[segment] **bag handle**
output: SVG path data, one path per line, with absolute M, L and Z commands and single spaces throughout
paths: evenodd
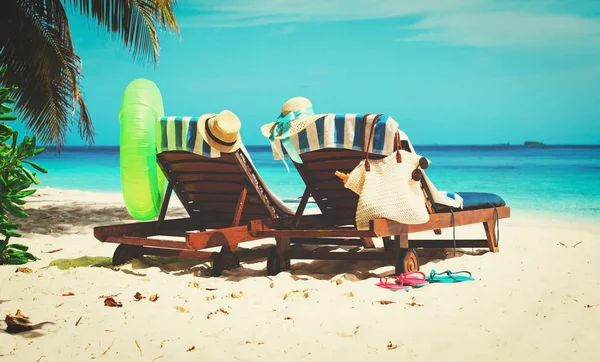
M 370 172 L 370 164 L 368 160 L 369 150 L 372 141 L 374 137 L 374 134 L 375 126 L 378 121 L 381 114 L 376 114 L 374 119 L 371 125 L 371 127 L 366 147 L 365 147 L 363 138 L 363 156 L 365 160 L 365 164 L 364 162 L 366 172 Z M 367 117 L 371 115 L 372 114 L 366 114 L 363 119 L 363 137 L 366 133 L 365 130 L 366 132 Z
M 363 134 L 363 146 L 362 144 L 363 149 L 362 158 L 365 158 L 366 154 L 368 151 L 368 144 L 365 146 L 366 127 L 367 123 L 367 118 L 372 114 L 368 113 L 363 116 L 363 117 L 362 136 Z M 369 144 L 370 140 L 370 135 L 369 138 L 367 141 Z
M 402 147 L 401 148 L 401 143 L 400 134 L 398 130 L 395 135 L 396 153 L 396 159 L 397 163 L 401 163 L 402 161 L 402 157 L 400 151 Z
M 375 126 L 382 114 L 376 114 L 372 124 L 367 143 L 366 148 L 364 145 L 364 138 L 363 141 L 363 156 L 365 160 L 365 168 L 367 172 L 370 171 L 370 164 L 368 160 L 369 150 L 371 144 L 374 140 L 374 134 Z M 397 163 L 402 163 L 402 157 L 400 152 L 401 148 L 400 134 L 398 130 L 395 135 L 396 159 Z M 372 114 L 366 114 L 363 119 L 363 135 L 365 135 L 367 121 L 367 117 Z

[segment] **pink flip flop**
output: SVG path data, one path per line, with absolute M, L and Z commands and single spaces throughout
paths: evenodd
M 416 287 L 422 287 L 429 284 L 424 273 L 418 271 L 416 272 L 411 272 L 403 273 L 396 277 L 399 282 L 403 285 L 405 284 L 409 286 Z
M 374 284 L 379 287 L 396 291 L 397 290 L 406 290 L 410 288 L 409 286 L 403 284 L 403 282 L 399 280 L 397 276 L 393 276 L 389 277 L 381 277 L 379 283 Z

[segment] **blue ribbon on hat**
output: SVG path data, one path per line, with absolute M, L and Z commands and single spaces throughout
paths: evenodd
M 314 110 L 312 106 L 292 112 L 290 112 L 284 116 L 280 115 L 275 122 L 270 134 L 269 139 L 273 149 L 277 152 L 289 173 L 289 168 L 283 157 L 275 146 L 274 143 L 275 138 L 279 136 L 282 147 L 284 147 L 291 159 L 295 162 L 301 164 L 303 163 L 299 155 L 290 138 L 290 122 L 305 116 L 315 115 Z

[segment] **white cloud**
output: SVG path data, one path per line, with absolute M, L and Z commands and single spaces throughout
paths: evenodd
M 558 0 L 508 1 L 504 0 L 229 0 L 204 0 L 194 4 L 182 4 L 185 14 L 179 18 L 183 26 L 212 27 L 246 27 L 304 22 L 325 22 L 378 19 L 414 16 L 420 18 L 412 26 L 396 29 L 401 41 L 424 41 L 458 45 L 481 46 L 559 46 L 563 45 L 588 46 L 600 46 L 600 17 L 588 17 L 558 9 L 563 4 Z M 411 35 L 406 35 L 406 29 L 411 30 Z
M 600 19 L 588 18 L 570 14 L 539 14 L 510 11 L 496 11 L 492 12 L 453 14 L 433 14 L 407 28 L 422 31 L 418 34 L 404 38 L 400 40 L 413 41 L 432 41 L 451 44 L 477 46 L 528 46 L 541 47 L 561 45 L 578 46 L 600 46 Z
M 446 11 L 453 11 L 458 7 L 464 9 L 477 8 L 478 4 L 484 3 L 488 0 L 232 0 L 228 1 L 216 0 L 205 0 L 193 5 L 187 3 L 181 8 L 197 13 L 193 17 L 193 21 L 185 20 L 189 25 L 215 27 L 241 27 L 265 25 L 281 23 L 308 22 L 324 22 L 388 18 Z

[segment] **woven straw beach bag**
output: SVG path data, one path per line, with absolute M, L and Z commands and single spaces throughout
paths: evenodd
M 370 136 L 366 147 L 363 147 L 364 158 L 351 172 L 345 186 L 359 195 L 356 214 L 356 225 L 358 230 L 364 230 L 369 228 L 369 221 L 378 218 L 383 218 L 407 224 L 420 224 L 429 221 L 429 215 L 425 202 L 420 181 L 415 181 L 412 176 L 414 170 L 418 168 L 421 156 L 401 150 L 400 146 L 399 133 L 396 134 L 396 152 L 380 160 L 368 160 L 368 153 L 378 115 L 372 123 Z

